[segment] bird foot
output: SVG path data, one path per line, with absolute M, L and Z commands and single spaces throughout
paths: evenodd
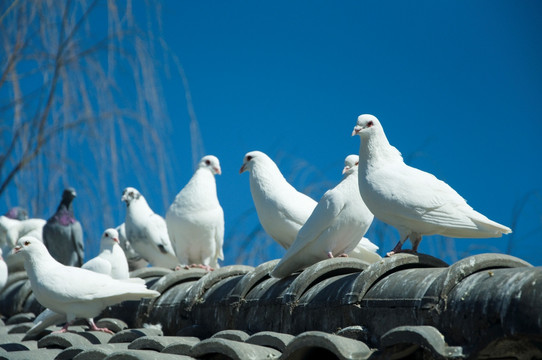
M 348 254 L 344 253 L 342 254 L 341 254 L 337 257 L 349 257 Z
M 68 332 L 68 327 L 70 326 L 70 322 L 67 322 L 60 330 L 54 331 L 52 332 L 55 333 L 64 333 Z
M 203 269 L 207 271 L 214 271 L 214 268 L 210 267 L 209 265 L 197 264 L 192 264 L 190 265 L 185 265 L 184 268 L 186 269 L 195 268 L 199 268 Z
M 113 332 L 107 328 L 99 328 L 94 324 L 90 326 L 90 330 L 93 331 L 97 331 L 104 332 L 110 334 L 114 334 L 114 332 Z

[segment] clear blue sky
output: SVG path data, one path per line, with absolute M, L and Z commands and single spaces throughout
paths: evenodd
M 492 219 L 510 226 L 515 204 L 530 191 L 538 191 L 528 200 L 517 225 L 512 254 L 542 266 L 541 230 L 528 234 L 542 225 L 542 155 L 540 139 L 542 127 L 542 4 L 537 1 L 449 1 L 445 2 L 363 1 L 284 1 L 262 2 L 232 1 L 203 1 L 195 2 L 167 0 L 163 8 L 164 37 L 183 65 L 188 78 L 206 152 L 219 156 L 224 174 L 217 179 L 219 197 L 225 212 L 227 233 L 240 215 L 252 207 L 247 174 L 238 175 L 243 155 L 250 150 L 262 150 L 278 160 L 292 173 L 295 159 L 305 162 L 313 170 L 308 177 L 292 176 L 293 184 L 302 189 L 320 181 L 335 183 L 339 180 L 344 156 L 358 152 L 359 138 L 350 136 L 358 114 L 371 113 L 379 117 L 391 143 L 403 153 L 409 164 L 432 173 L 452 186 L 476 209 Z M 177 78 L 166 82 L 168 110 L 175 128 L 173 139 L 175 151 L 171 158 L 182 171 L 178 178 L 179 190 L 188 180 L 192 172 L 186 107 L 183 89 Z M 458 239 L 454 242 L 459 250 L 472 252 L 506 251 L 509 238 L 481 240 Z M 419 251 L 431 253 L 430 241 L 423 241 Z M 310 193 L 317 200 L 325 190 L 320 186 Z M 384 251 L 390 250 L 394 240 L 384 244 Z

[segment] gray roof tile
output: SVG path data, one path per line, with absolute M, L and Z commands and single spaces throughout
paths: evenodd
M 105 332 L 99 331 L 84 331 L 77 333 L 81 336 L 89 340 L 91 343 L 96 344 L 104 344 L 109 342 L 113 336 L 114 335 Z
M 53 359 L 63 350 L 59 349 L 37 349 L 39 350 L 23 351 L 17 351 L 13 352 L 5 353 L 0 352 L 0 360 L 36 360 Z
M 38 342 L 38 348 L 56 348 L 65 349 L 72 346 L 90 346 L 93 344 L 88 338 L 84 337 L 79 333 L 69 331 L 71 332 L 59 333 L 52 333 L 42 338 Z
M 135 329 L 127 329 L 120 332 L 112 336 L 108 343 L 122 343 L 131 342 L 136 339 L 145 336 L 162 336 L 163 334 L 161 330 L 154 328 L 139 328 Z
M 288 344 L 294 339 L 293 335 L 269 331 L 263 331 L 255 334 L 249 337 L 246 341 L 247 343 L 252 344 L 269 347 L 277 350 L 283 353 Z
M 369 264 L 357 258 L 343 257 L 337 257 L 320 261 L 301 272 L 291 283 L 283 297 L 283 302 L 291 304 L 295 304 L 304 293 L 312 286 L 321 281 L 334 276 L 352 273 L 358 273 L 367 268 Z
M 314 358 L 320 356 L 320 358 L 330 358 L 332 355 L 340 360 L 357 359 L 369 359 L 373 352 L 365 343 L 340 336 L 318 331 L 308 331 L 297 336 L 288 344 L 281 358 L 285 360 L 296 360 Z
M 162 353 L 158 353 L 154 351 L 150 350 L 126 350 L 113 353 L 107 356 L 104 360 L 195 360 L 192 357 L 172 354 Z
M 127 350 L 123 347 L 127 344 L 100 344 L 84 350 L 77 354 L 72 360 L 99 360 L 104 359 L 111 354 L 125 351 Z
M 261 264 L 259 265 L 251 271 L 245 274 L 236 285 L 230 294 L 230 300 L 232 304 L 234 304 L 244 300 L 247 294 L 258 284 L 264 280 L 270 278 L 269 272 L 276 266 L 280 259 L 276 259 Z
M 167 346 L 174 345 L 178 343 L 186 344 L 181 337 L 173 336 L 143 336 L 131 342 L 128 346 L 129 349 L 140 350 L 152 350 L 160 352 L 164 350 Z M 200 340 L 196 338 L 194 344 Z
M 440 268 L 448 266 L 444 261 L 428 255 L 420 254 L 399 253 L 392 256 L 383 258 L 377 262 L 372 264 L 360 274 L 353 286 L 350 294 L 344 298 L 344 303 L 349 303 L 362 300 L 366 293 L 374 284 L 388 275 L 395 272 L 410 268 Z
M 240 265 L 232 265 L 223 267 L 208 273 L 208 274 L 197 281 L 190 290 L 185 301 L 189 310 L 195 304 L 199 301 L 204 294 L 206 290 L 210 289 L 214 285 L 224 279 L 230 277 L 244 275 L 254 269 L 254 268 L 250 266 Z
M 20 313 L 12 316 L 7 320 L 6 325 L 11 325 L 23 323 L 28 322 L 32 322 L 36 317 L 37 316 L 33 313 L 29 312 L 24 312 L 26 313 Z
M 128 349 L 128 343 L 116 343 L 114 344 L 94 344 L 90 346 L 86 345 L 82 346 L 75 346 L 69 347 L 65 349 L 59 354 L 57 356 L 54 360 L 70 360 L 72 359 L 81 353 L 85 352 L 89 352 L 93 353 L 96 358 L 103 358 L 112 353 Z
M 411 355 L 406 352 L 411 351 L 413 354 L 416 349 L 416 345 L 430 352 L 430 357 L 437 360 L 446 359 L 460 359 L 464 358 L 463 352 L 461 347 L 453 346 L 449 346 L 445 343 L 444 336 L 435 328 L 431 326 L 402 326 L 391 330 L 382 336 L 381 341 L 381 346 L 384 357 L 390 356 L 402 350 L 404 356 Z M 391 352 L 389 348 L 393 348 Z
M 211 338 L 202 341 L 192 347 L 190 355 L 196 358 L 201 358 L 212 357 L 212 355 L 219 354 L 233 360 L 245 360 L 268 359 L 277 359 L 280 357 L 281 353 L 275 349 L 270 348 L 236 341 L 218 338 Z
M 10 342 L 8 341 L 1 341 L 0 348 L 1 349 L 6 352 L 20 351 L 37 350 L 37 344 L 34 342 L 25 342 L 14 340 Z
M 369 339 L 369 332 L 367 328 L 357 325 L 353 325 L 355 326 L 350 326 L 343 328 L 336 332 L 337 335 L 360 341 L 365 342 Z
M 164 353 L 168 353 L 180 355 L 184 355 L 189 356 L 191 350 L 193 346 L 200 342 L 199 338 L 193 337 L 181 337 L 177 336 L 175 342 L 165 347 L 161 352 Z
M 245 342 L 249 337 L 249 336 L 246 332 L 239 330 L 223 330 L 214 334 L 211 338 L 218 338 L 227 339 L 235 341 Z
M 33 325 L 33 323 L 31 322 L 27 322 L 25 323 L 19 323 L 15 324 L 9 329 L 8 333 L 12 334 L 15 333 L 26 333 Z

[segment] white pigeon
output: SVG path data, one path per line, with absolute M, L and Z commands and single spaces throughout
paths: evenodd
M 159 292 L 147 289 L 145 284 L 135 282 L 130 279 L 120 280 L 114 279 L 107 275 L 92 272 L 88 270 L 61 264 L 50 255 L 45 245 L 32 236 L 25 236 L 18 240 L 18 245 L 14 248 L 14 252 L 23 256 L 26 270 L 33 293 L 40 304 L 58 314 L 64 314 L 67 318 L 67 322 L 60 332 L 65 332 L 73 321 L 77 318 L 86 318 L 92 330 L 101 331 L 112 333 L 106 328 L 98 328 L 95 324 L 93 318 L 98 315 L 107 307 L 128 300 L 139 300 L 143 298 L 153 298 L 159 296 Z
M 358 167 L 354 165 L 347 168 L 340 183 L 325 193 L 312 213 L 298 233 L 294 242 L 280 261 L 272 271 L 271 276 L 279 278 L 285 277 L 296 271 L 309 266 L 327 258 L 332 258 L 338 256 L 345 256 L 357 246 L 373 221 L 373 215 L 365 205 L 359 193 L 357 175 Z
M 431 174 L 406 165 L 399 151 L 390 144 L 378 119 L 374 115 L 364 114 L 359 116 L 351 136 L 359 135 L 361 139 L 359 165 L 359 188 L 361 195 L 368 207 L 378 219 L 398 229 L 401 238 L 389 255 L 402 251 L 402 246 L 409 237 L 412 244 L 412 251 L 416 252 L 423 235 L 439 234 L 444 236 L 460 238 L 478 238 L 499 237 L 503 234 L 511 233 L 511 229 L 495 222 L 472 209 L 462 197 L 448 185 Z
M 159 215 L 154 213 L 143 196 L 134 187 L 128 187 L 124 189 L 121 200 L 125 202 L 127 207 L 126 210 L 125 225 L 126 235 L 133 248 L 146 260 L 152 265 L 168 268 L 173 268 L 178 265 L 178 261 L 168 235 L 167 227 L 164 218 Z
M 128 239 L 126 235 L 125 222 L 116 227 L 115 230 L 117 230 L 119 237 L 119 243 L 124 252 L 128 262 L 129 270 L 132 271 L 140 268 L 147 267 L 148 263 L 140 254 L 136 252 Z
M 11 251 L 16 245 L 18 239 L 25 235 L 30 235 L 35 237 L 42 242 L 42 234 L 43 228 L 46 223 L 45 219 L 34 218 L 22 220 L 13 219 L 6 216 L 0 216 L 0 247 L 6 255 L 5 260 L 10 271 L 15 272 L 23 269 L 24 265 L 21 257 L 13 257 Z
M 119 244 L 119 235 L 116 229 L 109 229 L 105 230 L 101 238 L 100 249 L 99 255 L 83 264 L 81 268 L 108 275 L 115 279 L 129 279 L 128 263 L 123 251 Z M 60 314 L 49 309 L 45 309 L 33 322 L 34 324 L 32 328 L 28 330 L 27 335 L 37 334 L 49 326 L 64 323 L 68 320 L 65 314 Z M 144 279 L 134 278 L 131 281 L 145 284 Z
M 183 189 L 178 193 L 166 214 L 166 220 L 169 236 L 175 248 L 176 255 L 182 266 L 198 266 L 210 270 L 219 267 L 218 259 L 223 260 L 224 216 L 223 210 L 218 201 L 215 176 L 221 174 L 221 169 L 218 158 L 209 154 L 201 159 L 192 177 Z
M 6 284 L 8 276 L 8 267 L 2 256 L 3 252 L 1 248 L 0 251 L 0 293 Z
M 105 230 L 101 238 L 100 247 L 100 252 L 97 256 L 83 264 L 82 268 L 90 270 L 94 272 L 105 274 L 110 276 L 115 279 L 125 279 L 129 278 L 129 272 L 127 260 L 123 250 L 119 244 L 119 235 L 116 229 L 110 228 Z
M 42 230 L 47 221 L 43 219 L 34 218 L 23 220 L 12 219 L 2 215 L 0 218 L 0 245 L 3 247 L 8 246 L 10 250 L 15 246 L 18 239 L 25 235 L 30 234 L 42 241 Z
M 363 237 L 360 241 L 352 251 L 348 252 L 348 256 L 360 259 L 365 261 L 369 263 L 373 263 L 381 260 L 381 256 L 376 252 L 380 249 L 376 244 L 372 243 L 367 237 Z M 360 156 L 353 154 L 346 156 L 345 161 L 344 160 L 345 165 L 342 172 L 343 175 L 348 171 L 355 166 L 358 167 L 359 157 Z M 357 191 L 359 194 L 359 186 Z
M 259 151 L 250 151 L 244 157 L 240 173 L 249 171 L 250 189 L 260 223 L 268 235 L 286 249 L 290 247 L 296 238 L 298 232 L 313 211 L 318 203 L 308 196 L 298 191 L 288 183 L 273 160 L 264 153 Z

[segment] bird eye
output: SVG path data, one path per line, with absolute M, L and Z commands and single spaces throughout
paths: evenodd
M 134 192 L 130 192 L 129 194 L 130 196 L 134 196 Z
M 374 125 L 373 121 L 369 121 L 367 124 L 367 127 L 372 127 Z
M 29 242 L 28 240 L 24 242 L 24 246 L 26 246 L 30 245 L 30 240 Z
M 356 166 L 359 165 L 359 162 L 356 162 L 355 164 Z
M 210 160 L 206 160 L 205 163 L 207 165 L 211 165 L 211 161 Z
M 105 237 L 109 237 L 109 234 L 107 233 L 105 233 Z
M 247 161 L 251 161 L 253 157 L 251 156 L 247 156 L 246 159 Z

